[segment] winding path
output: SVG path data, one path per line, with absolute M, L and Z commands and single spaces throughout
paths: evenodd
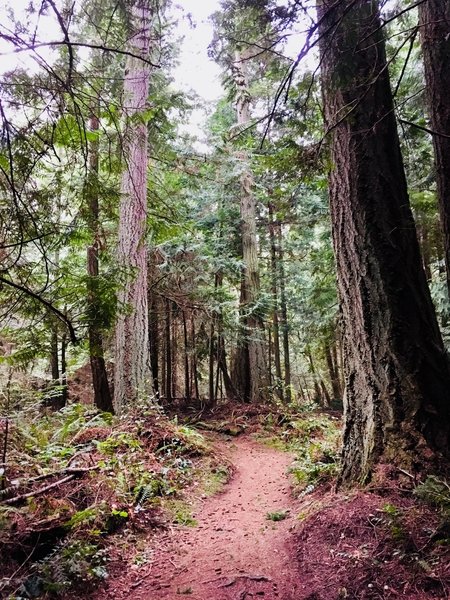
M 140 600 L 176 600 L 182 596 L 195 600 L 250 600 L 260 598 L 267 600 L 295 600 L 298 576 L 294 545 L 291 532 L 295 517 L 295 508 L 286 471 L 293 457 L 285 453 L 262 445 L 246 437 L 233 439 L 228 445 L 220 443 L 221 452 L 225 452 L 235 467 L 234 475 L 222 492 L 199 503 L 194 515 L 198 523 L 196 528 L 177 527 L 157 539 L 158 547 L 149 563 L 133 573 L 133 581 L 114 588 L 114 594 L 101 597 Z M 276 522 L 267 519 L 267 513 L 289 511 L 286 519 Z

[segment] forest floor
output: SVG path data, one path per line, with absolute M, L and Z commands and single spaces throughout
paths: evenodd
M 54 413 L 31 412 L 10 421 L 7 438 L 4 421 L 0 425 L 8 451 L 0 498 L 0 599 L 176 600 L 183 596 L 198 600 L 398 600 L 450 600 L 450 485 L 444 477 L 410 474 L 392 465 L 380 465 L 369 485 L 359 489 L 335 491 L 335 478 L 339 470 L 340 415 L 311 408 L 293 409 L 277 406 L 224 405 L 205 411 L 168 416 L 152 406 L 118 420 L 86 406 L 74 404 Z

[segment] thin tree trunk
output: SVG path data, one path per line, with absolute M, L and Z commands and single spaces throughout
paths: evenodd
M 68 391 L 67 384 L 67 362 L 66 358 L 67 342 L 67 336 L 64 332 L 61 337 L 61 387 L 62 385 L 61 394 L 61 408 L 67 405 L 67 395 Z
M 281 363 L 280 346 L 279 323 L 278 288 L 278 274 L 279 270 L 278 265 L 279 254 L 277 251 L 275 225 L 274 205 L 270 201 L 268 205 L 269 213 L 269 232 L 271 252 L 271 287 L 273 307 L 272 321 L 273 323 L 273 342 L 274 358 L 276 378 L 276 390 L 281 400 L 283 400 L 282 377 Z
M 328 369 L 333 395 L 333 399 L 337 401 L 341 401 L 342 399 L 339 378 L 337 370 L 337 365 L 334 363 L 330 346 L 330 341 L 326 340 L 324 347 L 324 352 Z
M 284 256 L 282 233 L 282 227 L 279 223 L 277 228 L 278 248 L 278 255 L 280 294 L 280 305 L 281 327 L 283 343 L 284 373 L 285 398 L 288 403 L 292 401 L 291 380 L 290 347 L 289 338 L 289 327 L 288 320 L 287 303 L 285 285 Z
M 198 376 L 197 359 L 196 339 L 195 328 L 195 319 L 192 313 L 191 320 L 191 331 L 193 354 L 192 352 L 193 360 L 193 375 L 195 396 L 198 401 L 200 399 L 199 388 Z
M 375 463 L 382 459 L 406 465 L 410 468 L 424 446 L 450 453 L 450 372 L 422 264 L 415 226 L 410 207 L 395 118 L 380 17 L 376 2 L 320 0 L 318 6 L 322 77 L 326 126 L 332 133 L 330 196 L 333 238 L 344 335 L 344 353 L 346 377 L 344 440 L 341 482 L 348 483 L 367 479 Z
M 214 323 L 214 315 L 213 315 L 210 327 L 209 346 L 209 373 L 208 377 L 209 389 L 209 404 L 214 407 L 216 399 L 215 396 L 214 373 L 215 372 L 214 365 L 215 352 L 214 343 L 214 336 L 215 332 Z
M 159 296 L 149 291 L 149 324 L 150 362 L 152 375 L 153 387 L 156 396 L 159 397 L 160 390 L 159 379 L 159 356 L 160 352 L 159 343 L 160 339 L 159 326 Z
M 180 396 L 178 387 L 178 317 L 178 307 L 176 303 L 172 301 L 171 306 L 172 311 L 171 322 L 171 359 L 172 381 L 172 398 L 175 399 Z
M 166 352 L 165 361 L 165 397 L 168 404 L 172 402 L 173 395 L 172 394 L 172 342 L 171 338 L 172 326 L 172 312 L 171 301 L 167 298 L 165 299 L 166 315 L 165 347 Z
M 148 59 L 150 50 L 150 34 L 153 3 L 148 0 L 136 0 L 130 10 L 132 33 L 129 43 L 129 50 L 134 56 L 127 56 L 124 85 L 124 105 L 125 127 L 123 137 L 123 153 L 125 165 L 122 178 L 118 243 L 118 262 L 123 271 L 124 282 L 118 297 L 119 313 L 116 328 L 114 406 L 117 413 L 121 413 L 127 405 L 136 403 L 141 396 L 149 396 L 152 390 L 151 381 L 148 329 L 147 273 L 147 251 L 145 238 L 147 214 L 147 190 L 148 136 L 147 124 L 142 116 L 147 107 L 150 78 L 150 65 L 137 57 Z
M 185 397 L 187 402 L 190 403 L 191 399 L 190 377 L 189 364 L 189 348 L 187 327 L 185 311 L 183 309 L 182 314 L 183 326 L 184 346 L 185 380 Z
M 101 317 L 101 305 L 99 295 L 99 247 L 100 243 L 99 178 L 99 142 L 97 137 L 89 141 L 89 169 L 85 192 L 87 217 L 86 219 L 92 242 L 87 248 L 87 271 L 88 275 L 87 290 L 88 332 L 90 362 L 94 395 L 94 404 L 99 410 L 107 412 L 114 412 L 111 392 L 109 386 L 104 356 L 104 349 L 102 329 L 98 322 Z M 90 119 L 90 131 L 97 134 L 99 130 L 99 117 L 93 112 Z M 98 103 L 96 103 L 96 111 L 98 111 Z
M 419 20 L 427 91 L 431 121 L 431 127 L 434 132 L 433 141 L 435 157 L 437 189 L 441 224 L 444 240 L 447 287 L 450 296 L 450 129 L 450 95 L 449 91 L 450 73 L 450 0 L 426 0 L 419 5 Z

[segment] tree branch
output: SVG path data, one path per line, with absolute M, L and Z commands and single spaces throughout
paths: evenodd
M 4 283 L 4 284 L 14 288 L 33 298 L 42 304 L 57 316 L 66 326 L 69 332 L 71 340 L 73 344 L 77 344 L 78 340 L 73 326 L 69 319 L 58 309 L 50 302 L 46 300 L 39 295 L 28 288 L 5 278 L 0 275 L 0 283 Z

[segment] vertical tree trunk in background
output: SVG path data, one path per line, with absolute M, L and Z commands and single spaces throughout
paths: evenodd
M 171 403 L 173 395 L 172 392 L 172 342 L 171 338 L 172 322 L 172 313 L 171 302 L 167 297 L 165 300 L 166 316 L 165 339 L 165 351 L 166 349 L 165 358 L 165 393 L 166 403 Z
M 95 406 L 100 410 L 113 413 L 113 406 L 104 357 L 104 350 L 102 330 L 98 323 L 101 318 L 101 304 L 99 296 L 99 255 L 100 233 L 99 210 L 99 141 L 97 137 L 89 142 L 89 160 L 88 173 L 85 190 L 86 214 L 86 219 L 92 243 L 87 247 L 87 302 L 89 353 Z M 93 113 L 90 119 L 90 130 L 94 133 L 99 133 L 99 117 Z M 96 102 L 96 111 L 98 111 L 98 103 Z
M 149 305 L 149 342 L 150 362 L 154 392 L 158 398 L 160 391 L 159 380 L 159 356 L 160 352 L 159 347 L 159 339 L 160 335 L 159 330 L 159 297 L 155 294 L 149 291 L 149 297 L 148 301 Z
M 184 348 L 184 364 L 185 386 L 185 398 L 188 403 L 190 403 L 191 399 L 190 375 L 189 362 L 189 345 L 188 338 L 187 325 L 185 312 L 183 309 L 182 314 L 183 326 Z
M 254 185 L 252 173 L 248 164 L 249 157 L 247 151 L 241 150 L 235 153 L 241 166 L 240 185 L 240 200 L 241 234 L 244 269 L 241 286 L 241 311 L 244 315 L 244 332 L 240 340 L 236 359 L 238 376 L 235 385 L 242 399 L 247 402 L 257 402 L 264 399 L 267 394 L 267 369 L 265 359 L 265 350 L 263 340 L 264 325 L 260 316 L 255 312 L 255 306 L 259 298 L 260 288 L 257 235 L 256 230 L 256 202 L 253 189 Z M 236 87 L 236 110 L 238 126 L 244 126 L 250 122 L 251 118 L 250 106 L 251 102 L 245 71 L 245 64 L 246 52 L 236 52 L 232 70 L 234 80 Z
M 52 380 L 54 384 L 59 385 L 60 372 L 59 367 L 59 351 L 58 328 L 57 324 L 53 324 L 52 328 L 51 339 L 51 345 L 50 360 L 51 372 Z
M 292 400 L 291 381 L 290 349 L 289 338 L 289 330 L 285 284 L 284 256 L 282 234 L 282 227 L 279 223 L 277 227 L 278 249 L 279 281 L 280 285 L 280 305 L 281 327 L 283 342 L 284 374 L 285 398 L 288 403 Z
M 62 388 L 61 393 L 61 407 L 66 406 L 68 393 L 67 380 L 67 365 L 66 352 L 68 343 L 67 342 L 67 336 L 64 332 L 61 337 L 61 384 Z
M 419 21 L 430 115 L 431 119 L 431 127 L 434 132 L 433 141 L 435 156 L 437 189 L 441 224 L 444 240 L 447 287 L 450 295 L 450 136 L 450 95 L 449 91 L 450 73 L 450 0 L 425 0 L 419 7 Z
M 382 459 L 405 465 L 416 459 L 424 445 L 448 453 L 450 424 L 450 373 L 423 268 L 413 219 L 410 207 L 394 113 L 383 35 L 376 2 L 318 0 L 319 34 L 323 36 L 321 46 L 321 64 L 326 126 L 332 133 L 332 169 L 330 175 L 330 199 L 333 237 L 343 327 L 346 380 L 343 451 L 341 483 L 366 480 L 376 462 Z
M 284 394 L 281 386 L 282 382 L 281 357 L 280 350 L 279 320 L 278 291 L 278 255 L 276 241 L 274 204 L 270 201 L 268 206 L 269 212 L 269 232 L 271 252 L 271 285 L 273 308 L 273 342 L 274 358 L 276 378 L 276 391 L 282 401 Z
M 192 366 L 195 396 L 198 401 L 200 399 L 198 378 L 197 357 L 196 337 L 195 328 L 195 317 L 193 313 L 191 316 L 191 333 L 193 353 L 192 354 Z
M 208 374 L 209 396 L 209 405 L 214 406 L 216 402 L 215 385 L 214 381 L 215 371 L 214 367 L 215 349 L 214 343 L 215 329 L 214 324 L 215 318 L 214 314 L 211 321 L 210 329 L 209 342 L 209 365 Z
M 172 398 L 175 399 L 180 396 L 178 388 L 178 317 L 178 306 L 175 302 L 171 302 L 171 309 L 172 310 L 171 317 L 171 364 L 172 384 L 171 388 Z
M 326 340 L 324 348 L 324 352 L 330 377 L 330 381 L 332 388 L 333 395 L 333 399 L 337 401 L 342 401 L 342 390 L 341 390 L 339 377 L 337 364 L 334 362 L 329 340 Z
M 118 243 L 118 262 L 124 273 L 124 283 L 118 297 L 119 315 L 116 327 L 114 406 L 117 413 L 121 413 L 128 404 L 133 404 L 142 396 L 148 396 L 151 392 L 151 381 L 148 328 L 147 277 L 147 252 L 145 239 L 147 212 L 147 168 L 148 132 L 144 117 L 140 118 L 147 106 L 150 77 L 150 65 L 136 57 L 128 56 L 126 64 L 124 84 L 123 111 L 125 119 L 125 127 L 123 135 L 123 154 L 125 166 L 122 177 Z M 145 59 L 149 59 L 152 3 L 148 0 L 136 0 L 130 11 L 132 33 L 129 42 L 130 52 Z

